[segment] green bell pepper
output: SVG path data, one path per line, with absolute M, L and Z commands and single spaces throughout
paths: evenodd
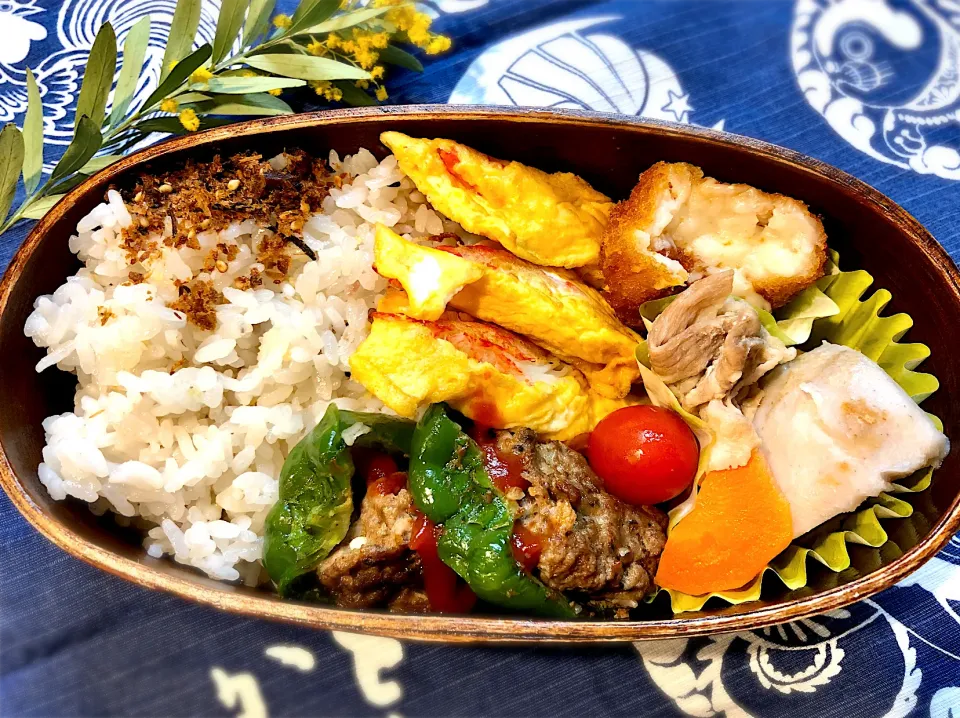
M 443 533 L 438 542 L 438 556 L 463 578 L 479 598 L 492 604 L 548 617 L 576 617 L 576 611 L 564 597 L 524 571 L 512 555 L 512 537 L 514 516 L 506 500 L 494 486 L 485 469 L 481 450 L 447 414 L 444 406 L 439 404 L 430 407 L 415 428 L 410 452 L 409 487 L 418 508 L 432 521 L 443 526 Z
M 263 562 L 280 595 L 286 597 L 290 595 L 292 582 L 315 568 L 347 534 L 353 509 L 351 485 L 354 467 L 349 449 L 342 437 L 343 430 L 357 423 L 362 423 L 372 430 L 357 438 L 355 445 L 380 448 L 393 453 L 409 454 L 414 428 L 414 422 L 381 414 L 359 413 L 341 410 L 332 403 L 316 427 L 294 447 L 283 464 L 279 481 L 279 499 L 269 513 L 265 524 Z

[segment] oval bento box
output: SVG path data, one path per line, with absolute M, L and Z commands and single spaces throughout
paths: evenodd
M 382 156 L 387 152 L 377 138 L 383 130 L 397 130 L 415 136 L 451 138 L 497 157 L 519 160 L 547 171 L 572 171 L 612 198 L 625 198 L 642 170 L 659 160 L 692 162 L 720 181 L 745 183 L 798 198 L 822 216 L 831 247 L 839 251 L 845 269 L 864 268 L 895 297 L 886 312 L 907 312 L 916 322 L 906 339 L 926 343 L 932 352 L 922 368 L 940 379 L 941 388 L 923 407 L 941 418 L 948 437 L 960 438 L 960 402 L 951 401 L 960 389 L 960 343 L 957 333 L 946 330 L 960 314 L 960 274 L 945 251 L 917 221 L 895 203 L 863 183 L 827 165 L 771 144 L 710 130 L 593 113 L 437 106 L 413 106 L 336 111 L 256 120 L 173 139 L 132 154 L 78 185 L 37 224 L 11 263 L 0 288 L 0 483 L 17 508 L 43 535 L 73 555 L 135 583 L 232 612 L 315 627 L 436 641 L 607 641 L 655 639 L 754 629 L 835 609 L 892 586 L 943 548 L 960 525 L 960 453 L 954 451 L 934 476 L 931 489 L 902 497 L 914 504 L 913 517 L 885 522 L 893 547 L 851 546 L 852 566 L 838 575 L 811 562 L 809 584 L 789 592 L 773 578 L 764 584 L 763 600 L 673 616 L 659 602 L 640 620 L 618 622 L 545 620 L 508 616 L 405 615 L 285 601 L 266 591 L 214 581 L 187 567 L 147 556 L 135 535 L 91 514 L 83 503 L 52 501 L 36 475 L 44 441 L 43 418 L 72 408 L 74 377 L 59 371 L 37 375 L 33 368 L 43 354 L 22 332 L 36 296 L 53 292 L 80 265 L 67 246 L 79 220 L 101 201 L 108 186 L 128 183 L 148 162 L 153 169 L 177 166 L 186 158 L 254 149 L 266 156 L 296 146 L 320 155 L 333 148 L 343 156 L 365 146 Z

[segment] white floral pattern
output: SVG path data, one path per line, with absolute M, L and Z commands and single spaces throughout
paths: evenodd
M 889 592 L 850 607 L 810 619 L 741 634 L 634 644 L 650 677 L 680 710 L 691 716 L 724 716 L 742 718 L 765 715 L 814 715 L 840 700 L 848 700 L 865 681 L 872 686 L 871 705 L 885 705 L 884 718 L 904 718 L 917 708 L 924 673 L 919 666 L 918 651 L 933 652 L 953 666 L 949 675 L 960 676 L 960 656 L 957 652 L 960 622 L 954 606 L 960 605 L 960 539 L 954 537 L 946 550 Z M 960 686 L 938 688 L 929 703 L 930 716 L 955 716 L 960 708 Z M 917 588 L 908 601 L 897 592 Z M 898 651 L 901 660 L 895 666 L 889 651 Z M 922 624 L 912 625 L 915 615 L 927 618 Z M 924 603 L 937 605 L 925 611 Z
M 791 44 L 791 59 L 798 83 L 808 103 L 825 118 L 834 131 L 859 150 L 879 160 L 926 174 L 930 173 L 946 179 L 960 180 L 960 5 L 954 0 L 912 0 L 903 3 L 890 0 L 797 0 Z
M 946 550 L 889 592 L 831 614 L 750 633 L 635 644 L 640 660 L 622 659 L 609 669 L 615 689 L 632 680 L 655 715 L 661 707 L 654 686 L 685 715 L 744 717 L 831 715 L 903 717 L 917 711 L 935 718 L 960 718 L 960 540 L 955 538 Z M 804 99 L 797 120 L 807 126 L 824 123 L 855 151 L 903 171 L 919 182 L 922 175 L 960 180 L 960 4 L 957 0 L 797 0 L 790 40 L 769 63 L 789 61 Z M 479 701 L 459 703 L 473 672 L 521 656 L 524 671 L 554 670 L 556 675 L 534 675 L 534 682 L 568 681 L 596 700 L 575 705 L 580 714 L 595 714 L 624 699 L 603 694 L 595 682 L 605 669 L 566 652 L 552 661 L 541 654 L 432 648 L 340 634 L 329 640 L 303 629 L 291 643 L 291 629 L 205 613 L 170 599 L 164 605 L 171 623 L 154 620 L 159 629 L 150 635 L 161 656 L 172 645 L 170 623 L 180 630 L 185 615 L 205 615 L 186 661 L 195 661 L 194 650 L 208 656 L 203 667 L 164 664 L 164 670 L 180 670 L 184 683 L 197 685 L 209 704 L 188 705 L 187 714 L 218 709 L 247 718 L 305 711 L 285 703 L 276 681 L 288 688 L 319 680 L 338 666 L 344 677 L 341 694 L 318 698 L 328 711 L 357 696 L 362 710 L 393 717 L 410 702 L 437 712 L 480 712 L 489 706 Z M 570 2 L 544 7 L 544 20 L 510 37 L 483 38 L 490 42 L 436 83 L 450 102 L 590 109 L 689 123 L 716 98 L 701 79 L 700 68 L 676 37 L 651 34 L 635 39 L 648 20 L 639 3 L 613 2 L 587 7 L 582 14 L 566 15 Z M 26 67 L 34 69 L 44 101 L 48 160 L 54 160 L 70 137 L 77 92 L 97 26 L 109 18 L 122 40 L 139 17 L 152 15 L 148 81 L 138 91 L 145 94 L 155 84 L 174 0 L 0 0 L 0 122 L 21 121 L 26 107 Z M 87 625 L 125 625 L 106 601 L 97 604 L 101 580 L 32 534 L 6 502 L 0 525 L 51 574 L 43 592 L 7 604 L 17 630 L 4 633 L 6 661 L 20 661 L 3 685 L 21 691 L 14 678 L 44 661 L 44 630 L 21 629 L 20 621 L 47 629 L 58 585 L 73 585 L 85 599 L 69 613 L 85 612 Z M 500 0 L 426 0 L 419 4 L 442 23 L 469 31 L 472 17 L 511 13 L 516 4 Z M 106 596 L 132 596 L 130 608 L 166 600 L 117 582 Z M 213 37 L 218 1 L 204 0 L 200 34 L 206 41 Z M 69 670 L 75 678 L 89 663 L 110 662 L 94 642 Z M 481 674 L 506 696 L 514 690 L 499 672 Z M 464 674 L 432 685 L 425 678 L 439 667 Z M 0 574 L 8 598 L 23 585 L 19 575 Z M 133 618 L 131 629 L 138 642 L 150 622 Z M 156 679 L 153 670 L 144 672 L 144 693 Z M 566 707 L 544 703 L 544 712 L 567 713 Z M 107 714 L 101 703 L 89 703 L 86 709 Z M 210 644 L 216 660 L 201 652 Z M 722 98 L 733 109 L 737 97 Z M 237 640 L 222 640 L 233 629 Z M 164 707 L 179 705 L 174 695 Z
M 142 101 L 156 85 L 166 39 L 176 0 L 148 0 L 141 2 L 126 0 L 66 0 L 57 12 L 56 31 L 59 48 L 51 53 L 34 42 L 46 38 L 46 31 L 34 16 L 49 12 L 37 6 L 35 0 L 0 0 L 0 122 L 19 121 L 26 110 L 26 70 L 29 66 L 35 74 L 44 106 L 44 140 L 50 145 L 67 145 L 72 137 L 75 105 L 84 69 L 99 26 L 108 19 L 115 28 L 120 46 L 134 22 L 149 14 L 152 22 L 147 58 L 148 72 L 144 73 L 137 96 Z M 204 0 L 198 35 L 205 41 L 212 41 L 220 0 Z
M 587 32 L 600 26 L 608 26 L 623 19 L 617 15 L 603 15 L 548 24 L 493 45 L 485 50 L 470 66 L 455 87 L 448 101 L 452 104 L 489 104 L 594 110 L 688 123 L 693 106 L 676 73 L 662 57 L 644 49 L 636 49 L 616 35 L 605 32 Z

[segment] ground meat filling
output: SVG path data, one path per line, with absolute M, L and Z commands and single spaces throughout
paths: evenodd
M 395 494 L 368 493 L 363 500 L 359 517 L 354 523 L 343 544 L 321 563 L 317 570 L 320 581 L 333 597 L 338 606 L 353 608 L 388 607 L 391 611 L 424 612 L 431 608 L 423 588 L 422 570 L 419 555 L 409 547 L 414 519 L 412 496 L 405 488 Z
M 524 478 L 531 484 L 518 494 L 521 524 L 540 539 L 541 553 L 534 571 L 548 587 L 561 591 L 593 612 L 625 618 L 654 587 L 653 579 L 665 542 L 666 516 L 656 508 L 629 506 L 603 490 L 602 480 L 593 473 L 583 456 L 560 442 L 539 442 L 531 429 L 496 432 L 496 453 L 521 457 Z M 431 610 L 424 588 L 420 556 L 409 547 L 416 512 L 409 490 L 403 489 L 394 495 L 369 492 L 362 501 L 360 514 L 342 545 L 317 567 L 320 580 L 339 606 L 354 608 L 388 607 L 391 611 L 418 612 Z
M 604 491 L 602 481 L 591 469 L 582 455 L 557 441 L 538 443 L 535 433 L 527 429 L 497 432 L 497 451 L 523 456 L 525 465 L 524 477 L 531 483 L 520 503 L 522 526 L 542 538 L 542 552 L 536 569 L 541 580 L 548 586 L 583 600 L 589 607 L 611 610 L 622 617 L 654 588 L 653 578 L 666 540 L 667 517 L 657 508 L 630 506 Z

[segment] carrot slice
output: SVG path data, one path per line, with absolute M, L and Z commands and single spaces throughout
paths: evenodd
M 694 509 L 670 531 L 655 580 L 661 587 L 695 595 L 739 588 L 755 578 L 773 558 L 789 545 L 792 538 L 792 524 L 789 504 L 775 483 L 766 461 L 758 451 L 754 451 L 748 463 L 738 468 L 707 473 L 703 478 Z

